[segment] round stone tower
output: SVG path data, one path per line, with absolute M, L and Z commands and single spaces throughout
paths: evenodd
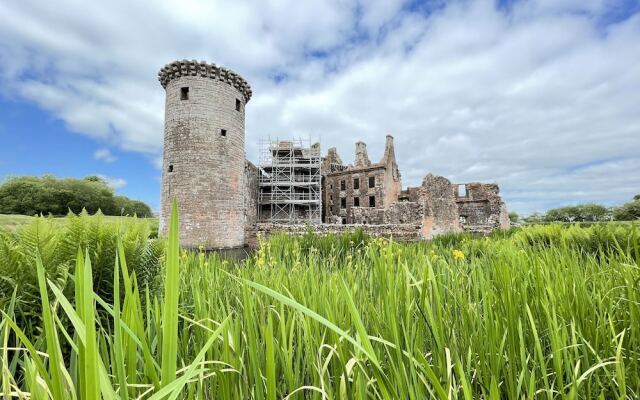
M 209 63 L 183 60 L 170 63 L 160 70 L 158 77 L 166 92 L 160 229 L 165 235 L 168 228 L 172 199 L 177 199 L 180 219 L 180 242 L 183 247 L 228 248 L 244 246 L 244 197 L 245 137 L 245 106 L 252 94 L 249 84 L 237 74 L 227 69 Z

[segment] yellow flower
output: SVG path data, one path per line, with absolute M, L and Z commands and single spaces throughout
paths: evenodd
M 463 252 L 459 250 L 455 249 L 457 250 L 453 250 L 452 254 L 455 260 L 464 260 L 465 256 Z

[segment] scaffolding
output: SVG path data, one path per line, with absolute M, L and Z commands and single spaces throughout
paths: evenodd
M 288 224 L 319 224 L 321 220 L 321 152 L 319 144 L 311 145 L 310 139 L 297 139 L 285 141 L 264 139 L 260 141 L 260 157 L 259 164 L 260 172 L 258 201 L 259 205 L 259 221 L 266 222 Z

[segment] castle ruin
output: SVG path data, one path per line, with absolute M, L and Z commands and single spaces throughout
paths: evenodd
M 373 236 L 389 236 L 399 240 L 415 240 L 428 239 L 444 233 L 468 231 L 476 233 L 486 233 L 509 226 L 508 214 L 497 185 L 477 183 L 454 184 L 444 177 L 427 174 L 419 186 L 402 189 L 400 172 L 396 161 L 393 137 L 387 134 L 383 157 L 378 163 L 371 163 L 365 142 L 356 142 L 354 165 L 344 165 L 335 148 L 330 148 L 326 156 L 321 157 L 319 144 L 305 144 L 300 140 L 264 141 L 258 167 L 245 159 L 245 107 L 252 95 L 250 87 L 244 79 L 230 70 L 209 63 L 183 60 L 169 63 L 158 73 L 159 81 L 166 91 L 160 229 L 166 235 L 172 199 L 177 199 L 180 216 L 179 237 L 184 247 L 231 248 L 255 244 L 256 235 L 280 231 L 304 234 L 310 225 L 318 233 L 340 233 L 360 227 Z

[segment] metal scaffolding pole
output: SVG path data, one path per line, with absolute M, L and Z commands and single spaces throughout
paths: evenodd
M 321 152 L 319 144 L 311 146 L 310 140 L 296 139 L 284 141 L 269 139 L 260 140 L 260 157 L 259 164 L 260 170 L 259 189 L 260 221 L 285 224 L 319 224 L 321 220 Z

